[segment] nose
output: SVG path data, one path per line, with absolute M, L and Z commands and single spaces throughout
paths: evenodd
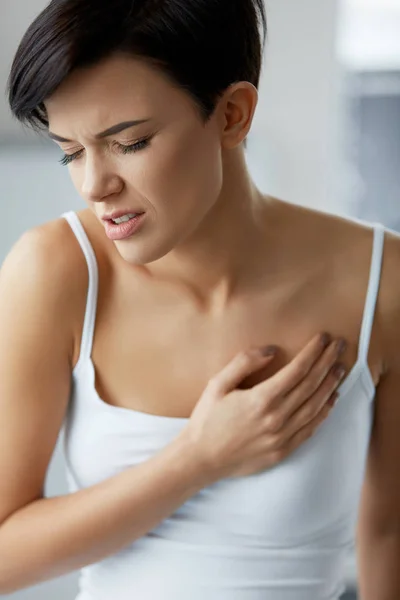
M 106 163 L 106 161 L 102 161 L 93 157 L 87 157 L 85 166 L 84 179 L 81 188 L 82 195 L 88 200 L 92 202 L 97 202 L 102 200 L 107 196 L 121 192 L 123 187 L 123 181 L 119 175 L 112 170 L 111 166 Z

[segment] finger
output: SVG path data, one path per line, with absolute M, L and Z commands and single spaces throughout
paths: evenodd
M 332 408 L 332 404 L 327 404 L 333 402 L 338 397 L 337 386 L 339 382 L 337 378 L 332 377 L 329 387 L 326 385 L 318 390 L 314 397 L 304 404 L 294 413 L 290 419 L 286 421 L 286 429 L 284 433 L 289 438 L 312 422 L 328 407 L 328 410 Z M 333 386 L 332 381 L 336 381 Z
M 333 342 L 328 348 L 317 363 L 314 365 L 309 374 L 303 381 L 286 396 L 285 401 L 282 406 L 286 419 L 289 419 L 300 407 L 308 402 L 311 402 L 310 410 L 314 411 L 314 415 L 320 409 L 321 405 L 333 391 L 345 374 L 335 370 L 339 363 L 336 362 L 340 355 L 344 351 L 343 347 L 339 347 L 337 342 Z
M 274 359 L 277 349 L 274 345 L 262 349 L 258 348 L 254 348 L 241 352 L 235 356 L 231 362 L 209 381 L 208 387 L 212 387 L 215 392 L 225 395 L 237 388 L 244 379 L 253 373 L 265 366 Z
M 332 410 L 332 406 L 326 403 L 320 412 L 316 416 L 316 417 L 309 422 L 290 437 L 289 437 L 284 445 L 284 449 L 286 456 L 293 452 L 301 445 L 307 440 L 311 438 L 316 431 L 327 418 Z
M 269 389 L 272 382 L 277 395 L 286 395 L 306 377 L 315 363 L 324 351 L 331 340 L 329 334 L 319 334 L 312 339 L 305 347 L 289 364 L 284 367 L 273 376 L 253 387 L 253 390 L 258 393 L 259 392 L 261 397 Z

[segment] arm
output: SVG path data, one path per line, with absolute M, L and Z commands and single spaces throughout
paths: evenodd
M 398 600 L 400 596 L 400 357 L 400 287 L 399 282 L 400 264 L 400 238 L 387 239 L 387 246 L 381 288 L 381 308 L 380 319 L 382 348 L 386 358 L 385 373 L 379 383 L 375 400 L 375 415 L 361 501 L 357 534 L 357 559 L 359 579 L 360 600 Z
M 0 272 L 0 594 L 7 594 L 63 575 L 100 560 L 118 551 L 152 529 L 209 482 L 203 481 L 204 473 L 185 441 L 178 439 L 146 463 L 131 468 L 95 486 L 64 496 L 46 498 L 43 493 L 46 474 L 69 401 L 73 344 L 70 328 L 77 263 L 62 235 L 61 226 L 57 225 L 55 233 L 32 230 L 23 235 L 8 255 Z

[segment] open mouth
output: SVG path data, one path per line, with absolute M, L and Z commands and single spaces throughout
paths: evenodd
M 145 213 L 132 213 L 117 219 L 109 219 L 105 221 L 105 230 L 108 237 L 113 240 L 120 240 L 128 238 L 136 232 L 141 226 L 145 216 Z
M 120 224 L 128 222 L 133 219 L 140 216 L 145 213 L 131 213 L 117 219 L 111 219 L 108 221 L 116 225 L 120 225 Z

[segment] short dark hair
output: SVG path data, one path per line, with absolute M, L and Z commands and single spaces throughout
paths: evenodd
M 111 0 L 52 0 L 26 31 L 15 55 L 8 82 L 9 103 L 13 114 L 18 120 L 37 129 L 47 129 L 48 123 L 44 102 L 73 70 L 91 66 L 116 53 L 123 53 L 139 58 L 160 69 L 176 85 L 191 95 L 206 122 L 214 111 L 218 100 L 230 85 L 239 81 L 248 81 L 258 88 L 262 66 L 264 46 L 267 34 L 267 19 L 263 0 Z

